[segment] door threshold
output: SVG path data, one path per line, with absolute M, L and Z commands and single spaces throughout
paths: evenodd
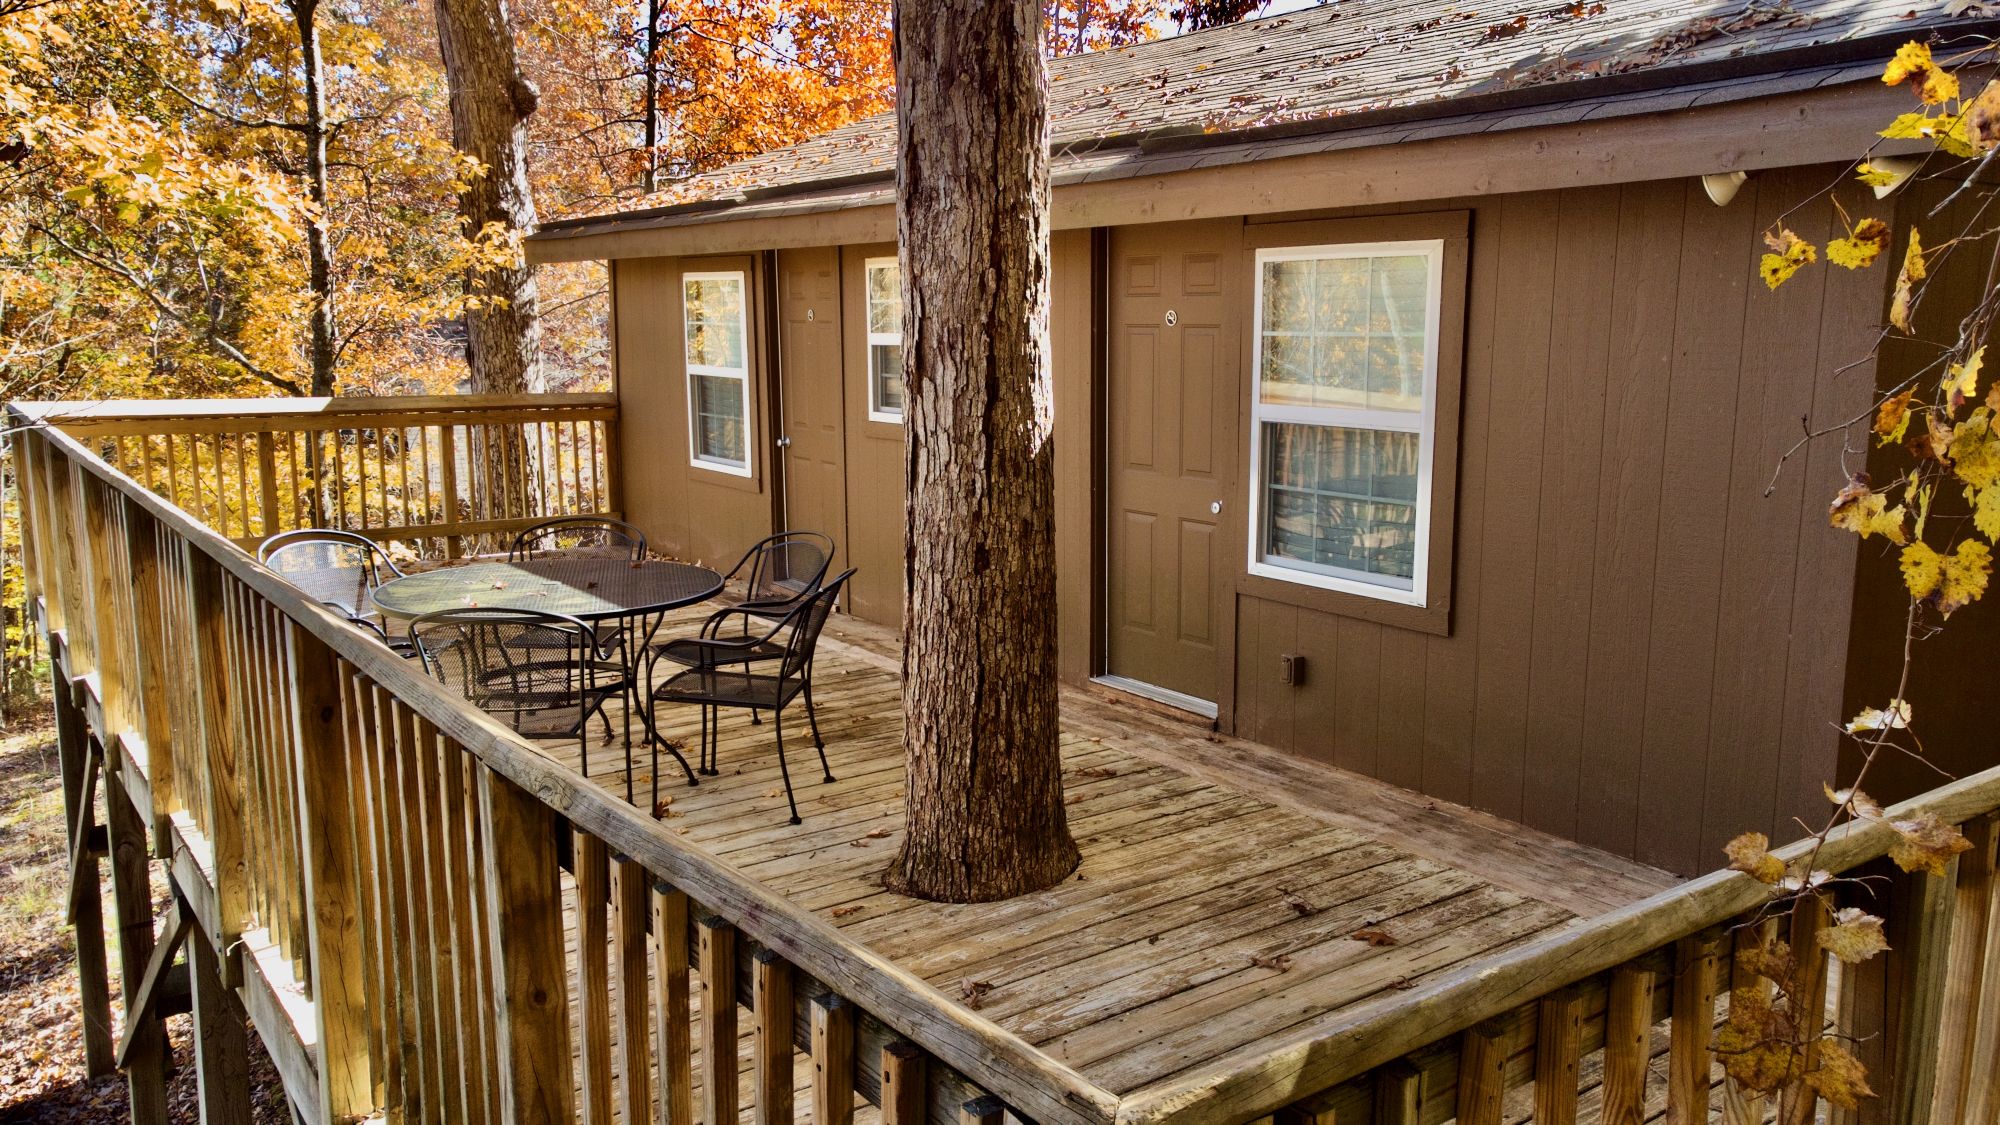
M 1106 674 L 1092 677 L 1092 683 L 1129 694 L 1210 720 L 1217 719 L 1219 712 L 1214 702 L 1127 677 Z

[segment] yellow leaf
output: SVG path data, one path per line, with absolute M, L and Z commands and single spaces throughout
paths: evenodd
M 1973 519 L 1975 528 L 1987 537 L 1990 542 L 2000 543 L 2000 487 L 1989 486 L 1982 489 L 1968 489 L 1968 500 L 1973 509 Z
M 1935 65 L 1928 45 L 1917 42 L 1908 42 L 1900 48 L 1887 66 L 1882 79 L 1885 84 L 1898 85 L 1908 81 L 1912 82 L 1919 99 L 1927 104 L 1938 104 L 1957 97 L 1959 93 L 1959 84 L 1954 76 Z
M 1889 244 L 1891 231 L 1881 219 L 1867 218 L 1855 224 L 1849 236 L 1830 241 L 1827 246 L 1827 258 L 1829 262 L 1852 270 L 1864 268 L 1872 264 Z
M 1950 364 L 1941 388 L 1953 408 L 1963 405 L 1966 400 L 1975 396 L 1977 383 L 1983 358 L 1984 344 L 1973 351 L 1964 364 Z
M 1921 540 L 1904 548 L 1901 558 L 1901 567 L 1905 582 L 1913 598 L 1934 600 L 1940 613 L 1946 616 L 1979 598 L 1985 591 L 1991 569 L 1990 549 L 1976 540 L 1965 540 L 1951 555 L 1942 555 Z
M 1933 813 L 1924 813 L 1913 819 L 1891 822 L 1897 836 L 1889 848 L 1889 857 L 1905 872 L 1923 871 L 1932 875 L 1944 875 L 1950 858 L 1971 848 L 1971 844 L 1955 826 L 1945 824 Z
M 1956 425 L 1946 443 L 1945 453 L 1953 463 L 1953 469 L 1958 478 L 1972 488 L 1985 489 L 2000 483 L 2000 437 L 1994 434 L 1991 425 L 1994 414 L 1991 408 L 1982 406 L 1973 410 L 1966 420 Z
M 1835 917 L 1836 924 L 1819 931 L 1818 942 L 1826 951 L 1845 963 L 1854 964 L 1860 963 L 1889 948 L 1883 932 L 1883 920 L 1858 908 L 1850 907 L 1839 911 Z
M 1850 1110 L 1858 1108 L 1860 1100 L 1877 1096 L 1867 1083 L 1865 1066 L 1839 1041 L 1830 1037 L 1823 1037 L 1818 1046 L 1813 1069 L 1805 1074 L 1803 1082 L 1831 1104 Z
M 1761 988 L 1753 985 L 1736 988 L 1731 995 L 1728 1018 L 1715 1036 L 1714 1051 L 1728 1075 L 1740 1085 L 1756 1093 L 1769 1093 L 1798 1078 L 1803 1065 L 1795 1039 L 1795 1025 L 1787 1012 L 1774 1006 Z
M 1852 719 L 1845 728 L 1848 733 L 1859 733 L 1873 730 L 1906 729 L 1912 713 L 1910 703 L 1900 699 L 1894 699 L 1887 709 L 1865 708 Z M 1858 810 L 1861 801 L 1867 800 L 1866 795 L 1857 791 L 1852 791 L 1851 796 L 1856 801 Z M 1869 805 L 1878 815 L 1881 810 L 1870 801 Z M 1829 797 L 1838 795 L 1830 792 Z M 1840 793 L 1850 793 L 1844 790 Z
M 1918 229 L 1912 227 L 1904 260 L 1896 282 L 1889 319 L 1892 325 L 1906 333 L 1911 331 L 1915 284 L 1927 275 Z
M 1769 288 L 1775 289 L 1781 285 L 1803 266 L 1817 260 L 1817 248 L 1788 229 L 1780 229 L 1776 234 L 1766 234 L 1765 240 L 1772 252 L 1765 254 L 1760 262 L 1760 273 Z
M 1882 494 L 1873 492 L 1864 478 L 1857 478 L 1844 488 L 1831 505 L 1829 520 L 1831 526 L 1851 531 L 1865 538 L 1878 534 L 1899 545 L 1908 542 L 1905 527 L 1907 512 L 1901 504 L 1892 509 L 1886 508 L 1887 498 Z
M 1863 162 L 1856 170 L 1856 179 L 1865 185 L 1871 187 L 1885 187 L 1897 181 L 1897 173 L 1874 168 L 1871 163 Z
M 2000 79 L 1987 83 L 1973 100 L 1962 112 L 1966 125 L 1966 135 L 1969 142 L 1982 152 L 1993 148 L 1996 143 L 2000 143 Z
M 1856 788 L 1834 790 L 1823 782 L 1823 790 L 1830 802 L 1838 806 L 1845 806 L 1857 817 L 1868 819 L 1879 819 L 1885 814 L 1882 806 L 1866 793 Z M 1898 700 L 1892 702 L 1890 711 L 1899 713 L 1902 720 L 1906 725 L 1910 711 L 1908 703 Z M 1861 716 L 1857 716 L 1856 722 L 1861 722 Z M 1854 729 L 1852 722 L 1849 729 Z
M 1730 841 L 1724 848 L 1731 869 L 1745 872 L 1766 885 L 1775 885 L 1784 876 L 1785 866 L 1782 860 L 1770 853 L 1768 837 L 1761 833 L 1751 832 L 1739 835 Z
M 1887 446 L 1901 441 L 1906 433 L 1910 417 L 1909 407 L 1914 395 L 1914 388 L 1884 400 L 1878 408 L 1873 431 L 1878 435 L 1878 445 Z
M 1977 155 L 1978 151 L 1970 138 L 1966 114 L 1941 114 L 1934 117 L 1924 112 L 1911 112 L 1900 115 L 1878 134 L 1886 139 L 1914 139 L 1929 140 L 1939 149 L 1955 156 L 1966 157 Z

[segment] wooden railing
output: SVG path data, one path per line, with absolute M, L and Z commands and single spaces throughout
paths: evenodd
M 210 1120 L 233 1120 L 229 1090 L 242 1086 L 241 1052 L 227 1047 L 230 1009 L 244 1005 L 305 1120 L 332 1122 L 385 1111 L 391 1121 L 694 1121 L 729 1121 L 738 1114 L 738 1001 L 748 1009 L 756 1045 L 751 1104 L 760 1122 L 790 1119 L 795 1046 L 810 1050 L 816 1119 L 838 1125 L 851 1117 L 857 1092 L 897 1125 L 998 1120 L 1004 1103 L 1026 1117 L 1057 1122 L 1107 1122 L 1116 1106 L 1073 1073 L 714 857 L 689 846 L 651 817 L 542 753 L 259 565 L 239 547 L 97 456 L 101 433 L 81 439 L 13 412 L 31 594 L 50 639 L 72 839 L 86 1043 L 94 1069 L 125 1068 L 138 1121 L 164 1120 L 165 1062 L 158 1017 L 175 1009 L 174 945 L 188 944 L 202 1097 Z M 129 1031 L 112 1044 L 102 930 L 90 935 L 100 857 L 111 861 Z M 166 861 L 176 906 L 156 936 L 146 878 L 148 853 Z M 108 832 L 93 823 L 100 778 Z
M 236 543 L 251 549 L 266 536 L 303 527 L 336 527 L 407 545 L 418 554 L 457 555 L 474 535 L 496 542 L 539 518 L 620 512 L 615 396 L 604 394 L 169 401 L 30 404 L 16 408 L 26 415 L 56 422 L 98 457 Z

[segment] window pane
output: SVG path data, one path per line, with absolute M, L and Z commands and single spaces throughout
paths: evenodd
M 694 395 L 696 455 L 703 459 L 741 465 L 746 463 L 744 381 L 736 378 L 700 375 L 691 377 Z
M 868 331 L 872 333 L 901 333 L 901 299 L 899 266 L 891 264 L 867 267 Z
M 1261 435 L 1265 494 L 1262 556 L 1266 562 L 1308 570 L 1357 572 L 1406 588 L 1414 574 L 1416 542 L 1416 501 L 1420 440 L 1416 433 L 1264 422 Z
M 1422 409 L 1430 286 L 1430 261 L 1424 254 L 1272 261 L 1263 263 L 1259 401 L 1270 404 L 1307 405 L 1416 412 Z
M 901 414 L 904 408 L 904 388 L 900 345 L 890 344 L 870 345 L 871 378 L 873 383 L 873 408 L 879 412 Z
M 741 276 L 717 279 L 686 278 L 683 283 L 687 360 L 692 364 L 740 369 L 744 366 L 742 328 L 744 319 L 743 282 Z

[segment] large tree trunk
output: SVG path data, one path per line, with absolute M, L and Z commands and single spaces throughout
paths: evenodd
M 537 105 L 537 91 L 520 71 L 503 0 L 436 0 L 440 45 L 449 82 L 454 145 L 474 157 L 486 168 L 459 197 L 466 235 L 475 236 L 491 222 L 525 234 L 535 226 L 535 212 L 526 171 L 524 122 Z M 538 359 L 540 329 L 532 268 L 523 259 L 510 268 L 490 269 L 468 279 L 479 302 L 466 316 L 473 391 L 489 393 L 515 393 L 542 390 Z
M 904 684 L 907 751 L 906 841 L 888 883 L 904 893 L 947 901 L 983 901 L 1015 896 L 1055 884 L 1075 868 L 1080 854 L 1067 829 L 1060 771 L 1053 542 L 1052 382 L 1046 341 L 1050 275 L 1047 104 L 1039 0 L 895 0 L 899 143 L 899 231 L 903 253 L 905 433 L 908 488 Z
M 301 132 L 305 145 L 309 194 L 318 212 L 306 231 L 310 288 L 313 298 L 310 320 L 310 393 L 315 396 L 331 396 L 335 389 L 335 297 L 333 285 L 333 256 L 328 228 L 330 201 L 327 166 L 328 129 L 321 44 L 315 17 L 319 0 L 295 0 L 291 7 L 301 49 L 305 119 Z

